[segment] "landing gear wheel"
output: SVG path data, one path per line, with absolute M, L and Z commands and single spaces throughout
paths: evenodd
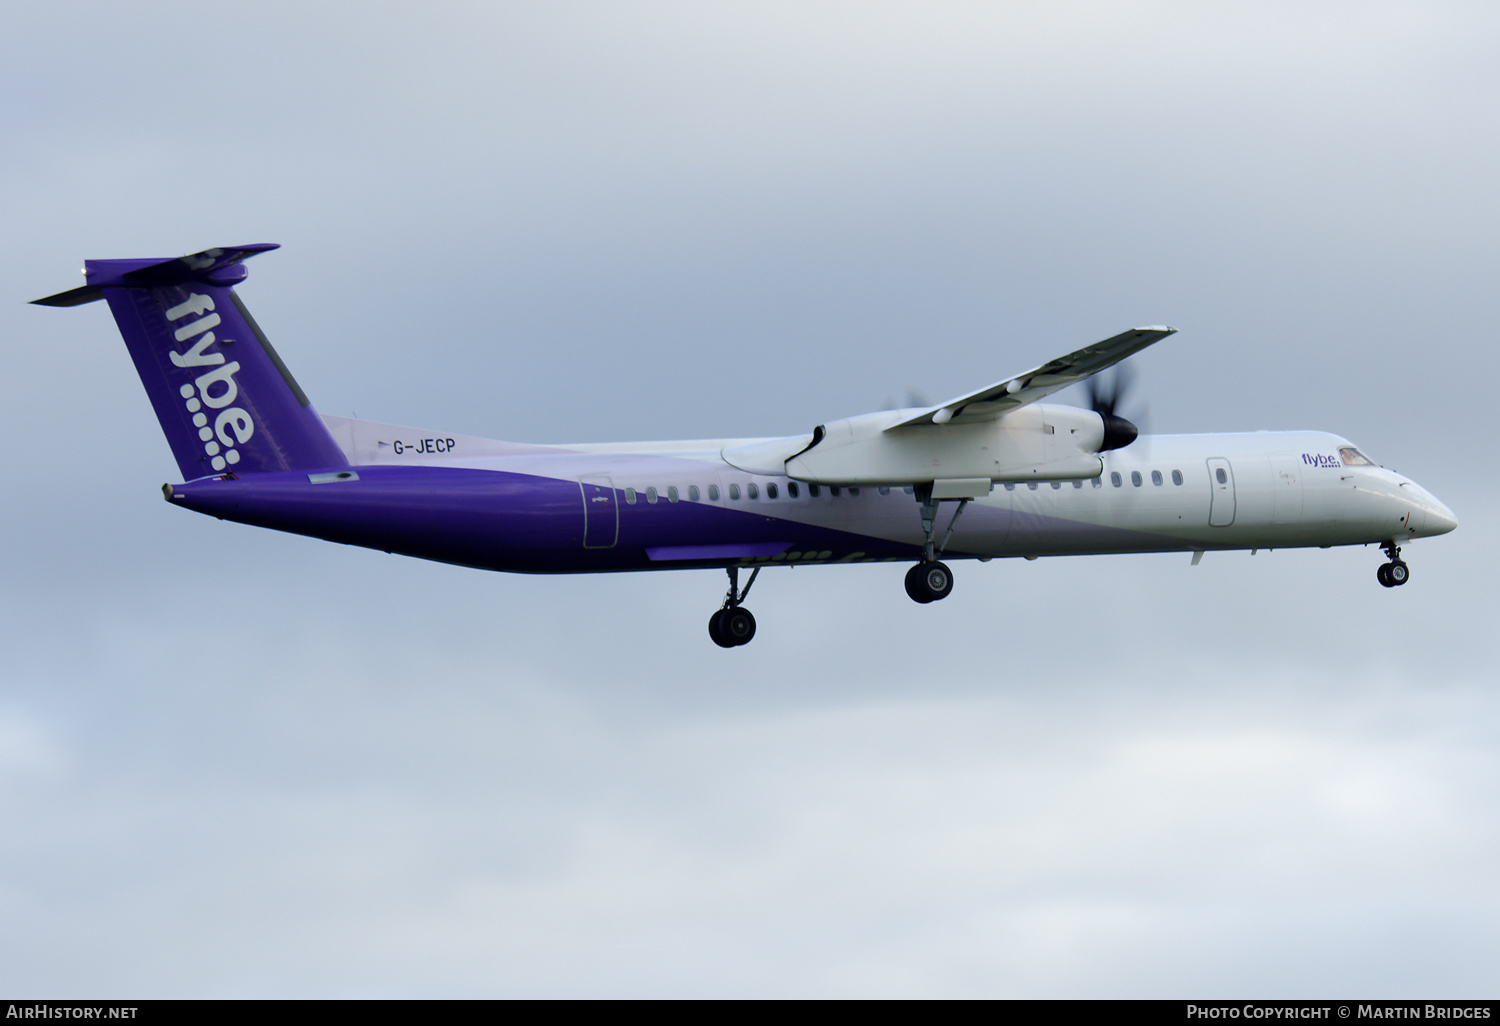
M 924 604 L 932 601 L 932 597 L 924 590 L 921 580 L 921 575 L 925 564 L 917 564 L 908 569 L 905 578 L 905 589 L 910 598 L 917 603 Z
M 736 606 L 723 609 L 717 615 L 715 639 L 722 647 L 733 647 L 746 644 L 753 639 L 756 631 L 756 620 L 746 608 Z
M 1409 582 L 1409 570 L 1407 564 L 1399 560 L 1395 560 L 1379 567 L 1377 571 L 1377 579 L 1385 587 L 1397 587 Z
M 1409 570 L 1406 563 L 1400 559 L 1400 548 L 1393 540 L 1382 544 L 1382 549 L 1391 561 L 1378 568 L 1377 578 L 1382 585 L 1389 588 L 1404 585 L 1409 579 Z
M 721 647 L 729 648 L 747 644 L 755 636 L 756 624 L 754 616 L 740 604 L 749 592 L 762 567 L 757 566 L 753 569 L 749 580 L 742 591 L 738 586 L 738 566 L 725 567 L 729 577 L 729 588 L 720 609 L 711 616 L 708 627 L 712 640 Z
M 710 636 L 717 645 L 724 648 L 734 647 L 735 642 L 724 637 L 721 633 L 720 628 L 725 610 L 720 608 L 711 616 L 708 627 Z
M 906 592 L 915 601 L 923 604 L 944 599 L 952 591 L 953 577 L 951 570 L 941 562 L 925 561 L 915 565 L 908 570 L 905 580 Z

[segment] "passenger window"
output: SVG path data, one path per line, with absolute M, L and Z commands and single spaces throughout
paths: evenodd
M 1162 473 L 1158 470 L 1153 470 L 1151 473 L 1151 479 L 1154 486 L 1160 486 L 1164 483 Z
M 809 485 L 809 492 L 811 497 L 818 497 L 820 494 L 821 488 L 819 484 L 814 483 Z
M 740 489 L 738 484 L 732 483 L 729 487 L 728 492 L 730 500 L 738 500 L 740 497 Z
M 677 486 L 669 486 L 667 492 L 667 496 L 669 503 L 675 503 L 679 501 L 679 494 Z
M 832 496 L 837 497 L 841 494 L 841 490 L 840 486 L 829 486 L 829 491 Z
M 757 484 L 752 482 L 747 485 L 747 497 L 752 500 L 757 500 L 759 497 L 759 489 Z
M 1115 487 L 1121 487 L 1123 483 L 1121 475 L 1117 472 L 1112 472 L 1110 476 L 1111 480 L 1111 484 Z
M 711 501 L 718 501 L 720 497 L 719 487 L 715 484 L 711 484 L 708 488 L 708 496 Z
M 646 499 L 649 504 L 655 504 L 658 500 L 658 495 L 657 490 L 654 486 L 646 488 Z
M 689 501 L 696 502 L 700 500 L 700 491 L 698 486 L 694 485 L 689 485 L 688 495 Z
M 904 486 L 902 491 L 906 494 L 910 495 L 914 494 L 914 490 L 912 486 Z
M 1082 489 L 1084 485 L 1082 480 L 1075 480 L 1072 482 L 1074 489 Z
M 1172 480 L 1174 485 L 1179 486 L 1183 484 L 1183 476 L 1180 470 L 1172 470 Z
M 1133 471 L 1131 474 L 1131 482 L 1134 487 L 1139 487 L 1142 485 L 1143 481 L 1141 474 L 1137 471 Z
M 1091 479 L 1091 486 L 1097 488 L 1102 487 L 1102 474 L 1100 477 L 1096 477 Z
M 1028 481 L 1027 484 L 1028 489 L 1034 491 L 1038 489 L 1038 483 L 1034 481 Z
M 789 481 L 787 485 L 787 490 L 790 498 L 795 498 L 799 497 L 799 484 L 794 481 Z
M 1228 483 L 1228 479 L 1226 471 L 1222 468 L 1217 468 L 1215 472 L 1215 476 L 1218 483 L 1222 485 Z
M 770 499 L 776 499 L 778 496 L 778 485 L 773 482 L 767 484 L 767 497 Z
M 624 490 L 626 503 L 629 505 L 635 505 L 637 500 L 635 488 L 628 487 Z
M 887 486 L 879 486 L 877 490 L 880 495 L 884 496 L 890 494 L 890 488 Z
M 851 487 L 848 489 L 850 496 L 857 497 L 860 493 L 860 489 L 857 487 Z
M 1062 486 L 1062 481 L 1052 481 L 1051 486 L 1053 490 L 1060 490 Z
M 1016 487 L 1016 482 L 1005 482 L 1004 486 L 1007 491 L 1014 491 Z

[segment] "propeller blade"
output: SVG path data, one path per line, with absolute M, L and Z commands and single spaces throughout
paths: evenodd
M 1102 373 L 1089 378 L 1087 388 L 1090 408 L 1101 416 L 1104 423 L 1104 440 L 1099 451 L 1123 448 L 1136 440 L 1140 433 L 1138 426 L 1117 413 L 1126 394 L 1130 391 L 1135 378 L 1135 371 L 1127 361 L 1116 365 L 1107 380 Z

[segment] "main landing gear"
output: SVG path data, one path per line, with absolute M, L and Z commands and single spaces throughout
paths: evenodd
M 1400 586 L 1406 584 L 1409 579 L 1409 569 L 1406 563 L 1400 559 L 1400 549 L 1393 541 L 1382 544 L 1382 548 L 1391 561 L 1381 565 L 1377 571 L 1377 578 L 1380 584 L 1388 588 Z
M 905 579 L 906 593 L 916 602 L 924 604 L 943 599 L 952 591 L 953 576 L 949 567 L 938 560 L 952 536 L 957 523 L 970 500 L 962 499 L 947 528 L 941 544 L 935 544 L 935 527 L 939 501 L 932 497 L 933 485 L 916 485 L 914 491 L 921 508 L 921 522 L 924 535 L 923 555 L 920 561 L 908 570 Z
M 742 592 L 738 587 L 738 567 L 728 567 L 727 572 L 729 579 L 729 588 L 722 607 L 711 616 L 708 627 L 712 640 L 721 647 L 729 648 L 747 644 L 755 636 L 756 622 L 752 614 L 740 604 L 748 594 L 761 568 L 755 567 Z

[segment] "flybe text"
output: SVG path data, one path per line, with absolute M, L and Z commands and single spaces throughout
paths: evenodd
M 175 329 L 174 338 L 179 345 L 190 344 L 185 352 L 170 351 L 168 355 L 174 365 L 185 369 L 208 368 L 194 378 L 191 384 L 182 384 L 179 393 L 211 467 L 217 472 L 239 462 L 241 457 L 236 447 L 248 441 L 254 433 L 254 421 L 246 410 L 233 405 L 239 396 L 235 375 L 241 369 L 238 361 L 227 361 L 223 353 L 208 351 L 217 341 L 221 346 L 231 340 L 218 341 L 213 330 L 221 324 L 212 296 L 193 293 L 183 302 L 166 310 L 167 321 L 176 322 L 195 317 Z

